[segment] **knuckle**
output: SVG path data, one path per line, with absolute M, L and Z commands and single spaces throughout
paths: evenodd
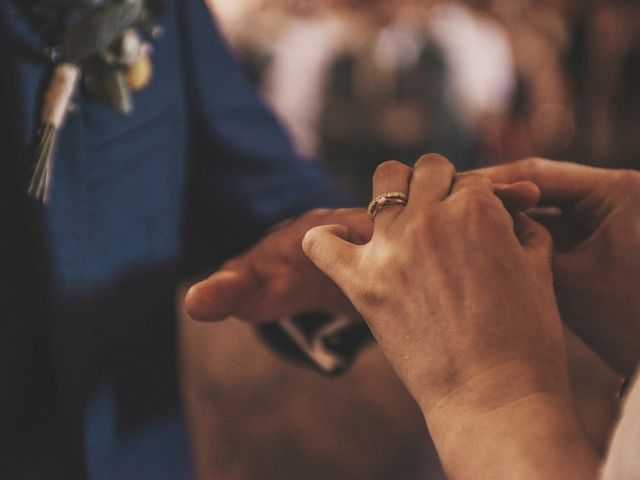
M 520 161 L 519 160 L 516 164 L 518 172 L 526 176 L 535 176 L 539 172 L 543 170 L 550 160 L 544 159 L 540 157 L 531 157 Z
M 434 153 L 428 153 L 430 154 L 425 154 L 420 157 L 416 162 L 416 166 L 427 164 L 432 165 L 441 165 L 445 166 L 450 165 L 452 166 L 451 162 L 444 156 L 440 154 Z
M 409 168 L 401 162 L 395 160 L 391 160 L 382 163 L 378 165 L 374 173 L 373 177 L 374 181 L 378 181 L 392 177 L 396 175 Z
M 469 172 L 458 175 L 458 181 L 466 185 L 470 186 L 472 185 L 479 188 L 484 189 L 488 191 L 492 191 L 493 185 L 491 179 L 487 176 L 479 173 L 473 172 Z
M 446 224 L 449 219 L 439 213 L 428 211 L 423 214 L 419 221 L 408 222 L 403 226 L 402 234 L 411 240 L 412 244 L 417 245 L 422 245 L 429 248 L 434 248 L 438 243 Z
M 420 157 L 415 164 L 416 168 L 426 167 L 443 169 L 448 174 L 451 176 L 455 175 L 456 171 L 454 165 L 445 157 L 439 154 L 431 153 L 433 154 L 427 154 Z
M 533 170 L 538 169 L 543 166 L 546 161 L 547 163 L 547 160 L 545 160 L 540 157 L 529 157 L 521 162 L 522 165 L 526 168 L 530 170 Z
M 474 187 L 466 188 L 459 191 L 456 199 L 462 210 L 464 210 L 470 213 L 482 212 L 494 207 L 496 205 L 497 197 L 484 190 Z
M 494 225 L 503 223 L 507 220 L 512 221 L 510 216 L 496 196 L 489 192 L 474 188 L 469 188 L 458 192 L 455 200 L 454 215 L 459 219 L 467 223 L 480 223 L 490 225 Z

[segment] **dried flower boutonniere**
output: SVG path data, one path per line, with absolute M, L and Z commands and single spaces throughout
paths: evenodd
M 96 100 L 103 101 L 124 114 L 131 113 L 133 106 L 131 93 L 144 89 L 150 81 L 153 73 L 150 40 L 160 35 L 161 30 L 153 21 L 161 12 L 162 7 L 158 0 L 108 0 L 98 8 L 89 12 L 70 25 L 62 34 L 59 46 L 49 49 L 49 56 L 55 67 L 50 82 L 44 94 L 40 122 L 34 149 L 34 169 L 28 189 L 29 195 L 43 202 L 47 202 L 54 149 L 57 136 L 70 109 L 72 99 L 79 83 L 82 82 L 87 94 Z

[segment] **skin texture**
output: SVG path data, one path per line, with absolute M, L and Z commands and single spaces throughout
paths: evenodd
M 371 238 L 373 225 L 366 215 L 365 209 L 355 209 L 313 210 L 302 216 L 275 228 L 251 249 L 226 263 L 208 278 L 190 288 L 185 299 L 185 309 L 192 318 L 201 321 L 220 321 L 232 316 L 253 323 L 269 322 L 289 315 L 318 310 L 336 314 L 357 314 L 349 301 L 335 284 L 314 265 L 303 252 L 301 245 L 303 237 L 310 228 L 321 225 L 342 224 L 349 228 L 351 242 L 364 243 Z M 515 212 L 527 210 L 537 203 L 541 192 L 530 182 L 517 182 L 513 184 L 500 184 L 495 187 L 497 194 L 509 210 Z
M 614 368 L 624 375 L 630 375 L 636 367 L 640 358 L 640 296 L 637 292 L 640 282 L 640 173 L 628 170 L 607 170 L 548 160 L 531 159 L 480 171 L 494 181 L 509 182 L 528 180 L 533 182 L 541 189 L 542 203 L 557 208 L 554 217 L 541 217 L 549 226 L 560 249 L 554 256 L 553 266 L 557 296 L 563 320 Z
M 193 319 L 204 321 L 223 320 L 231 316 L 254 323 L 268 322 L 286 316 L 308 311 L 321 310 L 336 314 L 347 313 L 356 314 L 352 306 L 335 284 L 311 263 L 302 251 L 301 241 L 305 233 L 314 226 L 338 222 L 349 225 L 352 232 L 351 240 L 357 243 L 370 238 L 372 226 L 363 209 L 350 209 L 328 210 L 318 209 L 277 227 L 247 252 L 227 262 L 217 271 L 208 278 L 190 288 L 185 299 L 185 309 Z
M 235 314 L 255 323 L 266 318 L 317 307 L 336 312 L 355 307 L 369 323 L 391 363 L 420 406 L 450 478 L 496 479 L 597 478 L 599 459 L 578 424 L 568 391 L 567 371 L 557 301 L 564 320 L 618 370 L 628 374 L 638 361 L 639 305 L 635 291 L 640 273 L 638 253 L 640 173 L 625 171 L 612 171 L 535 159 L 458 176 L 446 159 L 434 155 L 421 158 L 414 170 L 394 162 L 383 164 L 375 174 L 374 195 L 389 191 L 409 192 L 408 207 L 390 206 L 377 217 L 373 237 L 363 211 L 314 211 L 275 230 L 248 252 L 235 259 L 189 292 L 186 305 L 192 315 L 209 321 Z M 554 214 L 538 216 L 551 231 L 552 236 L 537 223 L 520 213 L 539 201 L 554 208 Z M 346 292 L 348 300 L 322 275 L 323 271 Z M 298 245 L 304 235 L 303 250 L 319 268 L 312 268 Z M 558 249 L 552 256 L 552 240 Z
M 424 155 L 413 170 L 394 161 L 380 165 L 374 177 L 374 196 L 387 191 L 406 191 L 410 197 L 407 207 L 389 206 L 377 216 L 371 241 L 361 246 L 350 241 L 351 234 L 345 226 L 332 225 L 314 228 L 304 237 L 303 248 L 312 261 L 342 288 L 346 295 L 368 323 L 390 362 L 421 407 L 446 471 L 451 478 L 496 479 L 596 478 L 598 459 L 580 427 L 571 406 L 562 327 L 554 293 L 551 267 L 552 240 L 546 229 L 523 214 L 510 215 L 488 177 L 477 174 L 457 175 L 449 161 L 438 155 Z

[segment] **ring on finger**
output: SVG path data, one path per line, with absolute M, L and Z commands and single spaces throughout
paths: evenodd
M 387 192 L 378 196 L 370 202 L 367 211 L 368 216 L 372 222 L 374 221 L 376 216 L 384 209 L 392 205 L 398 205 L 405 206 L 408 202 L 408 196 L 402 192 Z

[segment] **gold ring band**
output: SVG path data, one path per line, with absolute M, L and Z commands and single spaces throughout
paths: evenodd
M 408 202 L 408 196 L 402 192 L 387 192 L 376 197 L 369 205 L 367 211 L 368 216 L 372 222 L 375 218 L 382 210 L 391 205 L 398 205 L 405 206 Z

